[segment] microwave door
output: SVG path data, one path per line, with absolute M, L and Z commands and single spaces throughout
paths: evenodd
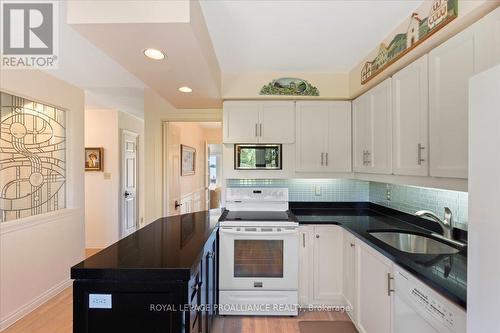
M 260 169 L 265 169 L 266 167 L 266 149 L 264 148 L 257 148 L 255 151 L 255 157 L 256 155 L 255 162 L 256 160 L 255 168 Z

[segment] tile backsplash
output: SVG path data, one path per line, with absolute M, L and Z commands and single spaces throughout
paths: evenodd
M 283 179 L 278 180 L 262 179 L 229 179 L 227 182 L 227 187 L 285 187 L 289 189 L 289 200 L 299 202 L 344 202 L 365 201 L 369 201 L 369 182 L 357 180 L 339 179 L 291 179 L 287 180 Z
M 440 216 L 444 216 L 444 207 L 449 207 L 452 212 L 456 227 L 467 230 L 468 216 L 468 192 L 464 192 L 429 188 L 401 185 L 374 182 L 370 182 L 369 192 L 369 200 L 374 203 L 408 213 L 412 214 L 419 210 L 428 210 L 433 212 Z
M 468 193 L 464 192 L 420 187 L 373 182 L 358 180 L 340 179 L 229 179 L 225 181 L 227 187 L 285 187 L 289 189 L 290 201 L 303 202 L 358 202 L 368 201 L 397 210 L 412 214 L 419 210 L 430 210 L 440 216 L 444 213 L 444 207 L 449 207 L 454 215 L 454 220 L 458 228 L 467 230 L 468 212 Z

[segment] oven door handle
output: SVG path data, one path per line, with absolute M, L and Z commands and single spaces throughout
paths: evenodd
M 222 235 L 241 235 L 262 236 L 276 236 L 287 235 L 298 234 L 298 230 L 288 230 L 276 232 L 270 232 L 248 231 L 237 231 L 225 229 L 220 228 L 218 232 Z

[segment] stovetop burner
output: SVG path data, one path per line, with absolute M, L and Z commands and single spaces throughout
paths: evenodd
M 288 211 L 228 211 L 226 215 L 221 219 L 224 221 L 295 221 L 291 215 Z

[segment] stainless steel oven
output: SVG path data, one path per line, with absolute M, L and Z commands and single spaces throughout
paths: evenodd
M 237 170 L 282 170 L 282 144 L 235 144 L 234 151 L 234 168 Z

